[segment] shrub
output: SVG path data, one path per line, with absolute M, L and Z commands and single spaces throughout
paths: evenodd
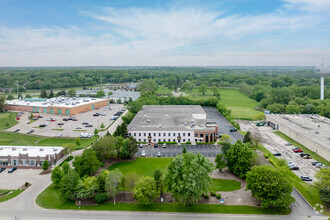
M 25 187 L 26 187 L 30 184 L 28 182 L 25 182 Z
M 256 150 L 255 146 L 254 148 L 253 146 L 253 150 Z
M 221 194 L 219 193 L 217 193 L 216 196 L 217 199 L 221 199 Z
M 273 159 L 270 158 L 268 161 L 274 166 L 276 166 L 275 161 L 274 163 Z
M 269 154 L 265 153 L 264 152 L 264 156 L 267 160 L 269 158 Z
M 44 170 L 48 170 L 49 166 L 49 162 L 46 160 L 45 160 L 42 165 L 42 169 Z
M 102 204 L 106 202 L 106 200 L 107 202 L 109 198 L 109 194 L 105 192 L 101 192 L 103 193 L 97 193 L 94 198 L 94 201 L 98 204 Z
M 215 197 L 216 195 L 217 194 L 213 191 L 209 193 L 211 194 L 210 195 Z
M 206 199 L 209 199 L 210 197 L 210 195 L 208 194 L 206 194 L 202 196 Z

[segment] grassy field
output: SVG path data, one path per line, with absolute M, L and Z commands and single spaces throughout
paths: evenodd
M 155 92 L 156 94 L 161 95 L 167 95 L 171 94 L 172 90 L 164 86 L 159 86 Z
M 125 162 L 121 162 L 114 164 L 107 169 L 112 170 L 113 170 L 117 168 L 125 175 L 129 172 L 134 172 L 138 174 L 140 176 L 150 176 L 152 177 L 154 170 L 159 169 L 166 173 L 167 169 L 167 168 L 172 158 L 136 158 L 136 160 L 134 161 Z M 241 188 L 241 184 L 238 182 L 234 180 L 216 179 L 212 179 L 212 181 L 210 185 L 210 191 L 232 191 L 237 190 Z
M 16 121 L 16 117 L 17 113 L 3 112 L 5 113 L 0 113 L 0 130 L 3 130 L 13 126 L 17 124 L 18 122 Z M 8 120 L 9 125 L 7 128 L 5 125 Z
M 23 146 L 27 145 L 44 146 L 62 146 L 63 144 L 70 143 L 75 143 L 75 139 L 73 138 L 52 138 L 37 136 L 27 135 L 23 134 L 11 133 L 0 132 L 0 145 L 16 145 Z M 82 146 L 89 146 L 91 143 L 97 139 L 97 137 L 93 137 L 89 139 L 81 139 Z
M 292 139 L 281 132 L 277 131 L 274 132 L 274 133 L 283 139 L 290 143 L 296 147 L 302 148 L 304 152 L 310 154 L 314 160 L 316 160 L 320 162 L 325 165 L 330 166 L 330 162 L 325 159 L 319 155 L 308 149 L 308 148 Z
M 109 202 L 104 204 L 95 206 L 81 206 L 80 209 L 83 210 L 96 210 L 129 211 L 141 211 L 164 212 L 177 212 L 200 213 L 221 213 L 244 214 L 267 214 L 271 215 L 278 214 L 289 214 L 291 210 L 290 209 L 286 210 L 282 213 L 277 212 L 275 209 L 264 209 L 259 207 L 243 206 L 232 206 L 216 204 L 198 204 L 187 206 L 177 203 L 168 203 L 164 204 L 158 203 L 153 204 L 150 206 L 144 206 L 134 203 L 116 203 L 115 207 L 112 202 Z M 50 185 L 47 189 L 45 189 L 42 193 L 37 196 L 36 202 L 40 207 L 51 209 L 71 209 L 76 210 L 80 208 L 75 205 L 73 201 L 65 199 L 60 193 L 59 190 L 54 187 L 54 185 Z
M 231 110 L 232 114 L 233 117 L 237 119 L 253 120 L 253 117 L 259 113 L 261 113 L 259 111 L 255 110 L 255 106 L 257 106 L 258 102 L 250 98 L 236 89 L 220 89 L 220 96 L 221 94 L 220 100 L 227 108 Z M 208 98 L 213 96 L 213 91 L 209 88 L 205 94 L 206 95 L 202 95 L 198 90 L 198 88 L 194 88 L 190 94 L 189 92 L 189 97 L 195 100 L 198 100 Z
M 24 191 L 24 189 L 20 190 L 19 189 L 17 190 L 6 190 L 0 189 L 0 195 L 9 191 L 11 191 L 13 192 L 8 195 L 4 196 L 0 198 L 0 203 L 8 200 L 13 198 L 17 196 Z

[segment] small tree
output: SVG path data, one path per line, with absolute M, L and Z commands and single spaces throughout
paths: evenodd
M 105 128 L 105 127 L 104 123 L 101 123 L 100 128 L 103 128 L 101 129 Z
M 265 117 L 264 113 L 260 113 L 254 116 L 254 120 L 258 120 L 261 121 L 265 119 Z
M 106 136 L 111 136 L 111 135 L 107 129 Z
M 53 183 L 56 187 L 59 187 L 61 181 L 64 175 L 64 174 L 60 166 L 57 166 L 52 170 L 51 175 L 51 179 Z
M 68 172 L 71 168 L 69 163 L 67 161 L 63 163 L 62 166 L 62 170 L 64 175 L 68 173 Z
M 82 177 L 86 175 L 94 175 L 99 168 L 100 168 L 101 164 L 98 159 L 96 155 L 96 153 L 92 148 L 88 148 L 83 151 L 82 155 L 79 155 L 75 156 L 73 163 L 72 163 L 75 168 L 75 169 L 79 175 L 80 176 Z
M 103 169 L 99 175 L 98 174 L 97 179 L 98 191 L 103 192 L 105 191 L 105 187 L 107 176 L 108 176 L 110 172 L 108 170 L 104 169 Z
M 97 136 L 98 134 L 98 129 L 96 127 L 94 130 L 94 135 Z
M 53 90 L 51 90 L 49 94 L 48 98 L 53 98 L 55 96 Z
M 61 185 L 60 190 L 65 197 L 73 200 L 76 199 L 77 186 L 80 180 L 80 178 L 77 172 L 72 169 L 69 169 L 68 173 L 64 175 L 61 181 Z
M 157 169 L 156 169 L 153 174 L 154 180 L 156 184 L 156 188 L 157 192 L 159 192 L 161 196 L 163 193 L 163 172 L 161 170 Z
M 125 182 L 126 180 L 126 186 L 131 190 L 133 190 L 134 187 L 139 178 L 139 176 L 134 172 L 128 172 L 126 175 Z
M 120 180 L 120 185 L 122 188 L 122 192 L 124 196 L 124 191 L 126 184 L 126 180 L 124 179 L 126 179 L 124 175 L 122 175 L 122 178 Z
M 224 154 L 217 154 L 215 161 L 216 162 L 216 166 L 219 170 L 221 173 L 223 168 L 224 169 L 227 165 L 226 164 L 226 159 Z
M 244 135 L 243 142 L 244 143 L 246 143 L 250 142 L 251 144 L 252 140 L 252 139 L 250 131 L 249 131 Z
M 185 146 L 184 145 L 182 152 L 183 154 L 187 153 L 187 150 Z
M 133 198 L 138 202 L 143 205 L 150 205 L 157 197 L 158 193 L 156 188 L 156 184 L 154 180 L 150 177 L 143 177 L 137 182 L 133 190 Z
M 6 99 L 9 100 L 14 100 L 15 99 L 13 95 L 8 95 Z
M 233 145 L 232 145 L 226 155 L 227 163 L 228 168 L 236 175 L 242 178 L 244 178 L 245 177 L 247 172 L 251 169 L 253 156 L 253 152 L 251 148 L 250 148 L 248 144 L 244 144 L 240 141 L 239 140 Z
M 231 136 L 227 135 L 228 134 L 223 134 L 220 139 L 220 144 L 225 143 L 229 143 L 230 145 L 231 141 Z
M 10 125 L 8 120 L 6 120 L 5 125 L 5 126 L 7 129 Z
M 70 143 L 65 144 L 63 145 L 64 151 L 65 153 L 69 155 L 75 150 L 76 146 L 77 145 Z
M 71 97 L 77 96 L 76 95 L 76 90 L 74 89 L 70 89 L 67 94 Z
M 49 164 L 48 160 L 45 160 L 42 165 L 42 169 L 44 170 L 48 170 L 49 166 Z
M 328 207 L 330 206 L 330 169 L 328 168 L 324 168 L 317 171 L 315 176 L 318 180 L 318 181 L 314 183 L 315 186 L 318 190 L 319 188 L 320 197 L 321 201 Z
M 120 180 L 121 182 L 122 176 L 123 175 L 118 169 L 114 169 L 116 170 L 110 171 L 110 172 L 108 176 L 107 176 L 105 188 L 108 193 L 109 193 L 110 197 L 114 199 L 114 206 L 115 204 L 115 198 L 119 190 Z
M 80 137 L 77 137 L 75 140 L 75 145 L 79 147 L 79 145 L 80 147 L 82 143 L 81 142 Z
M 207 86 L 203 84 L 204 85 L 199 86 L 198 91 L 199 89 L 199 93 L 200 91 L 204 96 L 206 91 L 207 91 L 208 87 Z

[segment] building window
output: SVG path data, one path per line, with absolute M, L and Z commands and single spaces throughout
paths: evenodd
M 144 133 L 144 136 L 146 136 L 146 133 Z
M 141 139 L 139 139 L 139 142 L 141 142 Z
M 178 133 L 178 137 L 180 137 L 180 133 Z
M 134 136 L 136 136 L 136 133 L 134 133 Z
M 173 137 L 174 136 L 177 134 L 173 133 Z
M 139 133 L 139 137 L 141 137 L 141 133 Z
M 183 133 L 184 138 L 185 137 L 185 133 Z
M 196 132 L 195 137 L 198 137 L 198 134 Z
M 159 138 L 161 135 L 161 133 L 158 133 Z
M 129 136 L 131 136 L 131 133 L 129 133 Z
M 190 137 L 190 133 L 188 133 L 188 137 Z
M 173 139 L 173 143 L 174 142 L 177 140 Z
M 168 143 L 169 142 L 172 140 L 168 139 Z
M 183 141 L 184 142 L 186 142 L 184 138 Z
M 146 139 L 144 139 L 144 142 L 146 142 Z
M 166 142 L 166 139 L 163 139 L 164 142 Z
M 156 139 L 155 139 L 152 141 L 156 142 Z
M 204 137 L 204 134 L 200 134 L 200 137 Z
M 188 139 L 188 142 L 190 142 L 190 139 Z
M 168 133 L 168 136 L 171 136 L 171 133 Z
M 166 133 L 163 133 L 164 138 L 166 135 Z
M 153 136 L 156 136 L 156 133 L 153 133 Z

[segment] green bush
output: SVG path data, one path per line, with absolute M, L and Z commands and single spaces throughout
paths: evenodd
M 269 154 L 265 153 L 264 152 L 264 156 L 267 160 L 269 158 Z
M 97 193 L 94 198 L 94 201 L 98 204 L 102 204 L 108 201 L 109 198 L 109 194 L 105 192 L 101 192 L 103 193 Z
M 27 187 L 29 183 L 27 182 L 25 182 L 25 187 Z
M 217 193 L 216 196 L 217 199 L 221 199 L 221 194 L 219 193 Z
M 196 142 L 197 145 L 202 145 L 209 144 L 213 144 L 217 142 L 215 141 L 209 143 L 203 142 Z
M 254 148 L 253 146 L 253 150 L 256 150 L 255 146 Z
M 209 193 L 211 194 L 210 195 L 215 197 L 216 195 L 217 194 L 213 191 Z
M 177 142 L 158 142 L 158 144 L 165 144 L 163 143 L 170 144 L 177 144 Z
M 206 194 L 202 196 L 206 199 L 209 199 L 210 197 L 210 195 L 208 194 Z
M 272 158 L 271 157 L 268 161 L 274 166 L 276 166 L 276 164 Z

